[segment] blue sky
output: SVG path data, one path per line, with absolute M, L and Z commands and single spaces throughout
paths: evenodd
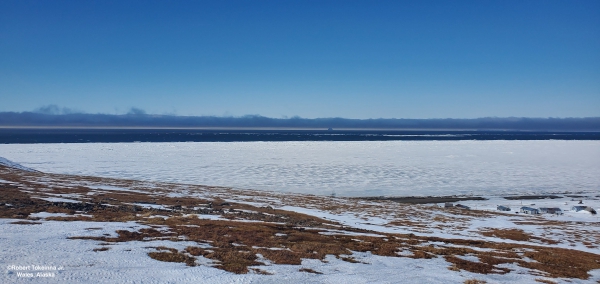
M 51 104 L 91 113 L 126 113 L 132 106 L 157 114 L 237 116 L 252 114 L 274 117 L 416 118 L 535 117 L 581 117 L 600 116 L 600 1 L 397 1 L 292 1 L 42 1 L 0 0 L 0 111 L 28 111 Z

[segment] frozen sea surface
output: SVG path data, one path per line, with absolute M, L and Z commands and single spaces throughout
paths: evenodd
M 532 194 L 560 192 L 600 192 L 600 141 L 581 141 L 548 140 L 544 141 L 427 141 L 287 142 L 211 142 L 189 143 L 98 143 L 76 144 L 0 144 L 0 156 L 30 168 L 46 172 L 224 186 L 328 195 L 334 192 L 339 196 L 377 196 L 473 194 L 477 195 Z

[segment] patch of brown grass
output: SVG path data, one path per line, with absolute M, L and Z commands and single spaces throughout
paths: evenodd
M 41 224 L 41 222 L 37 222 L 23 221 L 17 221 L 9 223 L 10 224 L 27 225 L 36 225 Z
M 93 218 L 86 216 L 81 216 L 77 215 L 79 216 L 56 216 L 44 218 L 47 220 L 50 221 L 92 221 L 93 219 Z
M 103 247 L 99 248 L 94 248 L 93 251 L 96 252 L 102 251 L 106 251 L 110 249 L 110 247 Z
M 352 263 L 363 263 L 357 260 L 353 257 L 339 257 L 341 260 Z
M 536 241 L 545 243 L 550 244 L 555 244 L 560 243 L 557 241 L 543 238 L 534 236 L 530 234 L 524 232 L 523 230 L 514 228 L 508 229 L 499 229 L 495 228 L 493 229 L 489 229 L 480 233 L 483 235 L 489 237 L 496 237 L 500 238 L 513 240 L 518 241 Z
M 191 257 L 189 256 L 179 252 L 175 253 L 168 251 L 170 252 L 159 251 L 161 252 L 149 252 L 148 255 L 153 259 L 165 262 L 175 262 L 184 263 L 188 266 L 196 266 L 195 262 L 197 258 Z
M 298 270 L 301 272 L 306 272 L 316 274 L 324 274 L 322 273 L 309 268 L 302 268 Z
M 256 251 L 265 257 L 273 262 L 273 263 L 278 264 L 301 265 L 301 258 L 299 254 L 295 252 L 287 250 L 277 250 L 265 249 L 261 249 Z
M 255 266 L 264 264 L 256 261 L 257 257 L 252 251 L 246 250 L 240 250 L 234 247 L 232 248 L 204 249 L 197 247 L 189 247 L 185 250 L 192 255 L 199 256 L 203 256 L 207 258 L 219 261 L 219 264 L 214 267 L 238 274 L 243 274 L 248 273 L 248 266 Z
M 464 281 L 464 284 L 486 284 L 487 282 L 483 280 L 473 279 L 469 279 Z
M 490 229 L 486 231 L 481 232 L 482 235 L 489 237 L 496 237 L 504 239 L 508 239 L 518 241 L 528 241 L 532 239 L 531 235 L 524 232 L 523 230 L 519 229 L 501 229 L 493 228 L 495 229 Z
M 528 251 L 524 253 L 524 256 L 529 257 L 537 262 L 527 262 L 521 263 L 521 266 L 532 269 L 536 269 L 547 273 L 552 277 L 572 278 L 587 279 L 589 276 L 588 271 L 595 269 L 600 269 L 600 256 L 590 253 L 572 250 L 555 248 L 537 248 L 536 251 Z
M 165 247 L 163 246 L 158 246 L 160 247 L 155 247 L 156 250 L 163 251 L 169 251 L 173 253 L 177 253 L 178 251 L 177 249 Z
M 510 270 L 506 268 L 498 268 L 491 264 L 483 262 L 474 262 L 463 259 L 450 255 L 445 256 L 446 261 L 452 263 L 456 269 L 458 269 L 481 274 L 488 274 L 492 273 L 499 274 L 504 274 L 510 272 Z

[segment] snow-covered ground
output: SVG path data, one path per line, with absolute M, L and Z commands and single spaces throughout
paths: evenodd
M 483 274 L 460 270 L 449 270 L 450 263 L 442 256 L 425 259 L 374 255 L 370 252 L 352 252 L 353 263 L 328 254 L 323 261 L 316 259 L 303 259 L 300 265 L 273 264 L 267 259 L 258 259 L 265 263 L 254 268 L 271 275 L 263 275 L 251 269 L 248 274 L 235 274 L 213 267 L 213 260 L 198 255 L 194 268 L 185 264 L 158 261 L 149 257 L 147 253 L 157 251 L 157 247 L 166 247 L 182 251 L 188 246 L 209 246 L 184 239 L 110 242 L 95 240 L 73 239 L 68 237 L 117 237 L 116 230 L 136 231 L 150 227 L 142 222 L 55 221 L 51 219 L 85 216 L 91 219 L 94 215 L 39 212 L 28 215 L 32 224 L 10 224 L 24 219 L 0 219 L 2 251 L 0 262 L 5 270 L 0 275 L 0 283 L 79 283 L 83 282 L 106 283 L 124 282 L 143 283 L 397 283 L 462 283 L 467 280 L 475 279 L 492 283 L 534 283 L 538 280 L 549 280 L 559 283 L 593 283 L 600 280 L 600 269 L 590 271 L 588 279 L 544 277 L 516 264 L 499 264 L 497 268 L 510 268 L 510 274 Z M 480 232 L 490 229 L 505 229 L 518 228 L 529 234 L 556 242 L 551 246 L 585 252 L 597 253 L 599 225 L 597 217 L 590 214 L 565 211 L 564 215 L 525 216 L 515 213 L 485 215 L 485 211 L 494 211 L 497 204 L 519 207 L 521 202 L 491 196 L 489 200 L 460 202 L 478 209 L 469 214 L 441 209 L 439 204 L 403 206 L 387 201 L 369 201 L 272 192 L 271 193 L 189 185 L 90 178 L 35 173 L 14 175 L 6 171 L 0 183 L 18 187 L 23 192 L 31 193 L 33 198 L 62 203 L 83 202 L 90 197 L 81 190 L 96 194 L 114 193 L 125 197 L 132 194 L 204 199 L 220 198 L 229 202 L 257 206 L 272 206 L 278 209 L 302 213 L 336 222 L 340 226 L 321 231 L 323 235 L 343 235 L 387 238 L 391 234 L 410 234 L 450 239 L 465 239 L 538 246 L 549 245 L 536 240 L 522 241 L 483 236 Z M 522 202 L 528 205 L 568 208 L 582 199 L 585 205 L 600 208 L 600 200 L 591 197 L 532 200 Z M 196 216 L 201 220 L 229 221 L 224 214 L 218 215 L 187 214 Z M 423 246 L 454 247 L 452 243 L 434 241 L 422 243 Z M 134 203 L 139 206 L 162 210 L 171 207 L 162 204 Z M 479 262 L 478 256 L 467 254 L 456 257 L 475 263 Z M 545 227 L 544 222 L 561 219 L 564 223 Z M 466 246 L 477 251 L 495 251 L 491 249 Z M 411 256 L 411 250 L 403 250 L 398 255 Z M 583 235 L 575 239 L 570 234 L 575 231 Z M 345 228 L 363 229 L 369 231 L 357 232 Z M 171 218 L 157 214 L 149 217 Z M 252 213 L 256 210 L 237 210 Z M 274 236 L 285 237 L 284 233 Z
M 372 141 L 350 142 L 281 142 L 175 143 L 100 143 L 78 144 L 0 144 L 0 156 L 29 167 L 45 172 L 209 185 L 325 195 L 335 193 L 339 196 L 372 196 L 443 195 L 490 195 L 560 193 L 569 192 L 600 192 L 600 141 L 556 141 Z
M 23 166 L 17 163 L 7 159 L 3 157 L 0 157 L 0 165 L 15 168 L 26 171 L 35 171 L 35 170 Z
M 428 259 L 417 259 L 379 256 L 368 253 L 354 253 L 354 258 L 362 263 L 349 263 L 328 255 L 324 262 L 317 260 L 304 260 L 301 265 L 272 265 L 259 267 L 273 275 L 249 274 L 239 275 L 202 265 L 193 267 L 189 267 L 182 263 L 159 262 L 148 257 L 146 253 L 155 251 L 154 247 L 164 246 L 179 249 L 195 244 L 183 241 L 175 242 L 170 241 L 130 242 L 116 243 L 109 245 L 110 249 L 105 251 L 93 251 L 102 247 L 99 241 L 87 240 L 71 240 L 66 238 L 74 236 L 96 236 L 104 234 L 112 234 L 117 230 L 134 230 L 145 227 L 132 222 L 65 222 L 47 221 L 37 225 L 9 225 L 14 219 L 0 219 L 0 226 L 3 230 L 1 236 L 3 251 L 1 258 L 4 272 L 0 275 L 0 283 L 283 283 L 461 283 L 468 279 L 476 279 L 485 280 L 489 283 L 536 283 L 534 279 L 539 277 L 518 272 L 507 275 L 481 275 L 464 271 L 457 273 L 447 270 L 448 263 L 442 258 Z M 298 271 L 300 267 L 311 269 L 324 274 L 315 274 Z M 589 281 L 574 280 L 570 283 L 585 283 Z M 23 273 L 32 273 L 33 277 L 23 277 Z M 600 273 L 596 273 L 592 279 L 600 279 Z M 37 272 L 45 273 L 38 277 Z

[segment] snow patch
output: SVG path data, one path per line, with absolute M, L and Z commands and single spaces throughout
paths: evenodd
M 58 202 L 75 203 L 81 203 L 81 201 L 74 200 L 70 199 L 55 197 L 33 197 L 35 198 L 45 200 L 51 202 Z
M 32 172 L 37 172 L 39 171 L 26 167 L 14 162 L 2 157 L 0 157 L 0 165 L 25 171 Z

